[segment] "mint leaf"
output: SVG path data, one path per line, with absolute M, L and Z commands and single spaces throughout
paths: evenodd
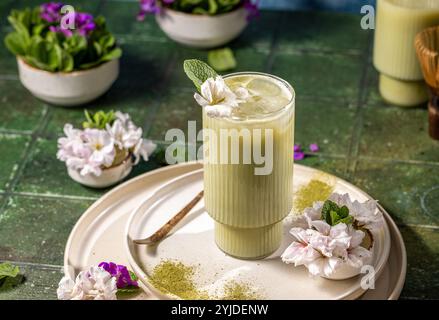
M 206 63 L 196 59 L 192 59 L 188 60 L 185 60 L 183 66 L 185 72 L 189 79 L 191 79 L 199 92 L 202 84 L 208 79 L 217 77 L 217 73 Z
M 330 200 L 326 200 L 324 203 L 322 210 L 322 217 L 321 215 L 322 220 L 325 220 L 328 224 L 332 225 L 331 222 L 332 222 L 330 214 L 331 211 L 333 211 L 337 212 L 339 209 L 338 205 L 334 202 Z
M 233 52 L 230 48 L 221 48 L 223 49 L 218 49 L 209 51 L 208 54 L 208 62 L 215 70 L 220 71 L 224 71 L 236 68 L 237 64 Z
M 19 273 L 20 271 L 18 267 L 16 266 L 14 266 L 9 263 L 5 262 L 6 263 L 0 263 L 0 279 L 2 279 L 6 277 L 12 277 L 12 278 L 16 277 Z
M 338 213 L 340 217 L 341 218 L 345 218 L 349 216 L 349 210 L 346 206 L 342 206 L 339 210 Z
M 337 212 L 331 210 L 330 213 L 330 223 L 328 223 L 332 226 L 336 224 L 337 224 L 337 223 L 340 219 L 340 218 L 337 213 Z
M 352 224 L 354 220 L 354 218 L 350 215 L 342 219 L 339 219 L 334 225 L 341 223 L 343 223 L 347 225 Z
M 345 206 L 340 207 L 334 202 L 330 200 L 326 200 L 322 208 L 322 212 L 321 219 L 328 223 L 329 225 L 334 226 L 340 223 L 344 223 L 348 225 L 353 223 L 354 219 L 349 213 L 349 209 Z

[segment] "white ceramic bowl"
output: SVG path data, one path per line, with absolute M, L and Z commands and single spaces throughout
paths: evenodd
M 22 83 L 33 95 L 49 103 L 62 106 L 77 106 L 92 101 L 106 92 L 117 78 L 119 73 L 119 60 L 115 59 L 98 66 L 98 67 L 86 70 L 67 73 L 59 72 L 54 73 L 38 69 L 27 64 L 22 59 L 17 57 L 19 76 Z
M 68 173 L 71 178 L 75 181 L 83 185 L 94 188 L 103 188 L 111 186 L 119 182 L 127 176 L 131 172 L 133 164 L 131 158 L 129 158 L 117 166 L 109 168 L 103 169 L 101 175 L 97 176 L 93 174 L 81 175 L 79 171 L 74 169 L 68 168 Z
M 247 13 L 242 7 L 231 12 L 214 16 L 189 14 L 165 8 L 162 13 L 156 15 L 156 21 L 161 28 L 169 37 L 177 42 L 190 46 L 200 48 L 210 48 L 223 45 L 234 39 L 243 31 L 247 24 Z

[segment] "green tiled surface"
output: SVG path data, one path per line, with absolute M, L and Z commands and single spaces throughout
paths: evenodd
M 32 96 L 16 79 L 2 80 L 0 75 L 0 86 L 1 90 L 0 103 L 0 131 L 10 130 L 28 132 L 36 130 L 40 122 L 47 111 L 47 106 L 42 102 Z
M 8 187 L 18 168 L 18 165 L 22 159 L 24 155 L 30 141 L 30 137 L 22 135 L 8 134 L 4 134 L 0 133 L 0 152 L 1 156 L 0 177 L 0 191 L 5 191 Z
M 360 160 L 356 167 L 353 182 L 375 198 L 379 199 L 380 203 L 385 207 L 396 221 L 398 224 L 413 224 L 432 225 L 434 226 L 439 224 L 439 186 L 437 174 L 439 167 L 436 165 L 415 165 L 402 162 L 388 161 Z
M 56 299 L 56 290 L 58 285 L 59 279 L 63 276 L 61 267 L 59 266 L 23 265 L 19 264 L 20 270 L 25 276 L 22 275 L 10 280 L 0 288 L 0 300 L 23 299 L 27 300 L 34 299 L 40 299 L 44 296 L 44 299 Z
M 362 56 L 357 56 L 334 54 L 332 55 L 320 53 L 319 51 L 313 52 L 295 53 L 287 54 L 280 51 L 275 56 L 272 72 L 290 82 L 293 86 L 298 96 L 305 96 L 340 99 L 354 101 L 357 97 L 359 93 L 361 76 L 363 67 L 363 60 Z
M 367 49 L 369 33 L 364 31 L 360 26 L 361 16 L 340 13 L 308 12 L 297 12 L 286 15 L 283 19 L 279 34 L 279 51 L 313 50 L 323 52 L 361 53 Z
M 296 111 L 296 141 L 306 148 L 311 143 L 319 143 L 321 150 L 318 155 L 311 155 L 299 163 L 320 169 L 351 181 L 378 199 L 400 226 L 407 246 L 409 262 L 407 280 L 402 296 L 407 299 L 438 298 L 437 269 L 439 253 L 439 181 L 436 175 L 439 169 L 438 144 L 427 136 L 427 115 L 425 109 L 400 109 L 383 102 L 376 88 L 377 75 L 370 63 L 372 33 L 360 29 L 358 16 L 343 14 L 308 12 L 263 12 L 260 20 L 250 24 L 243 34 L 230 44 L 238 61 L 237 71 L 247 70 L 271 72 L 291 82 L 297 92 Z M 20 299 L 55 298 L 56 285 L 59 280 L 65 242 L 74 224 L 87 207 L 107 190 L 94 190 L 80 186 L 69 178 L 63 163 L 56 160 L 56 142 L 66 121 L 79 126 L 84 108 L 58 108 L 47 105 L 31 96 L 18 81 L 14 57 L 0 44 L 0 259 L 20 264 L 24 278 L 0 290 L 0 299 Z M 148 137 L 158 142 L 161 149 L 166 147 L 165 132 L 174 127 L 187 130 L 187 120 L 196 120 L 200 126 L 201 110 L 192 99 L 193 88 L 182 72 L 182 61 L 187 58 L 207 59 L 207 51 L 185 48 L 167 39 L 151 17 L 141 24 L 134 19 L 139 6 L 136 1 L 99 0 L 93 1 L 83 0 L 72 3 L 106 16 L 110 29 L 114 31 L 124 50 L 119 78 L 111 89 L 102 97 L 86 106 L 87 109 L 117 109 L 129 112 Z M 162 155 L 157 152 L 151 160 L 136 167 L 129 178 L 164 165 Z M 9 8 L 43 1 L 9 1 L 0 2 L 0 16 L 5 17 Z M 2 39 L 8 29 L 3 18 L 0 25 Z
M 0 215 L 0 260 L 6 260 L 47 264 L 52 264 L 61 265 L 63 261 L 62 253 L 70 231 L 79 217 L 92 202 L 91 200 L 51 199 L 34 197 L 12 196 L 8 200 L 6 205 Z

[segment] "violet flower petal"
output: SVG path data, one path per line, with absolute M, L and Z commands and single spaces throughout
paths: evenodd
M 314 144 L 310 144 L 309 149 L 311 152 L 315 152 L 319 151 L 319 146 L 317 144 L 313 143 Z
M 305 156 L 304 152 L 300 152 L 302 151 L 298 152 L 294 152 L 294 160 L 297 161 L 302 160 L 306 157 Z

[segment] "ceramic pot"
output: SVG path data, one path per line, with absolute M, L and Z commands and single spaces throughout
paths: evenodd
M 156 15 L 156 21 L 163 31 L 173 40 L 182 44 L 198 48 L 210 48 L 224 45 L 235 38 L 243 31 L 247 24 L 247 11 L 242 7 L 233 11 L 226 13 L 213 16 L 185 13 L 165 8 L 161 13 Z
M 106 92 L 111 86 L 117 78 L 119 73 L 119 59 L 112 60 L 91 69 L 66 73 L 62 72 L 50 72 L 33 67 L 26 63 L 21 58 L 17 57 L 19 76 L 22 84 L 35 96 L 44 101 L 55 105 L 64 106 L 75 106 L 87 103 L 97 98 Z
M 93 174 L 81 175 L 79 171 L 74 169 L 68 168 L 68 173 L 71 178 L 75 181 L 83 185 L 94 188 L 105 188 L 114 185 L 122 180 L 131 172 L 133 164 L 131 157 L 129 157 L 119 165 L 112 167 L 103 169 L 101 175 L 97 176 Z

